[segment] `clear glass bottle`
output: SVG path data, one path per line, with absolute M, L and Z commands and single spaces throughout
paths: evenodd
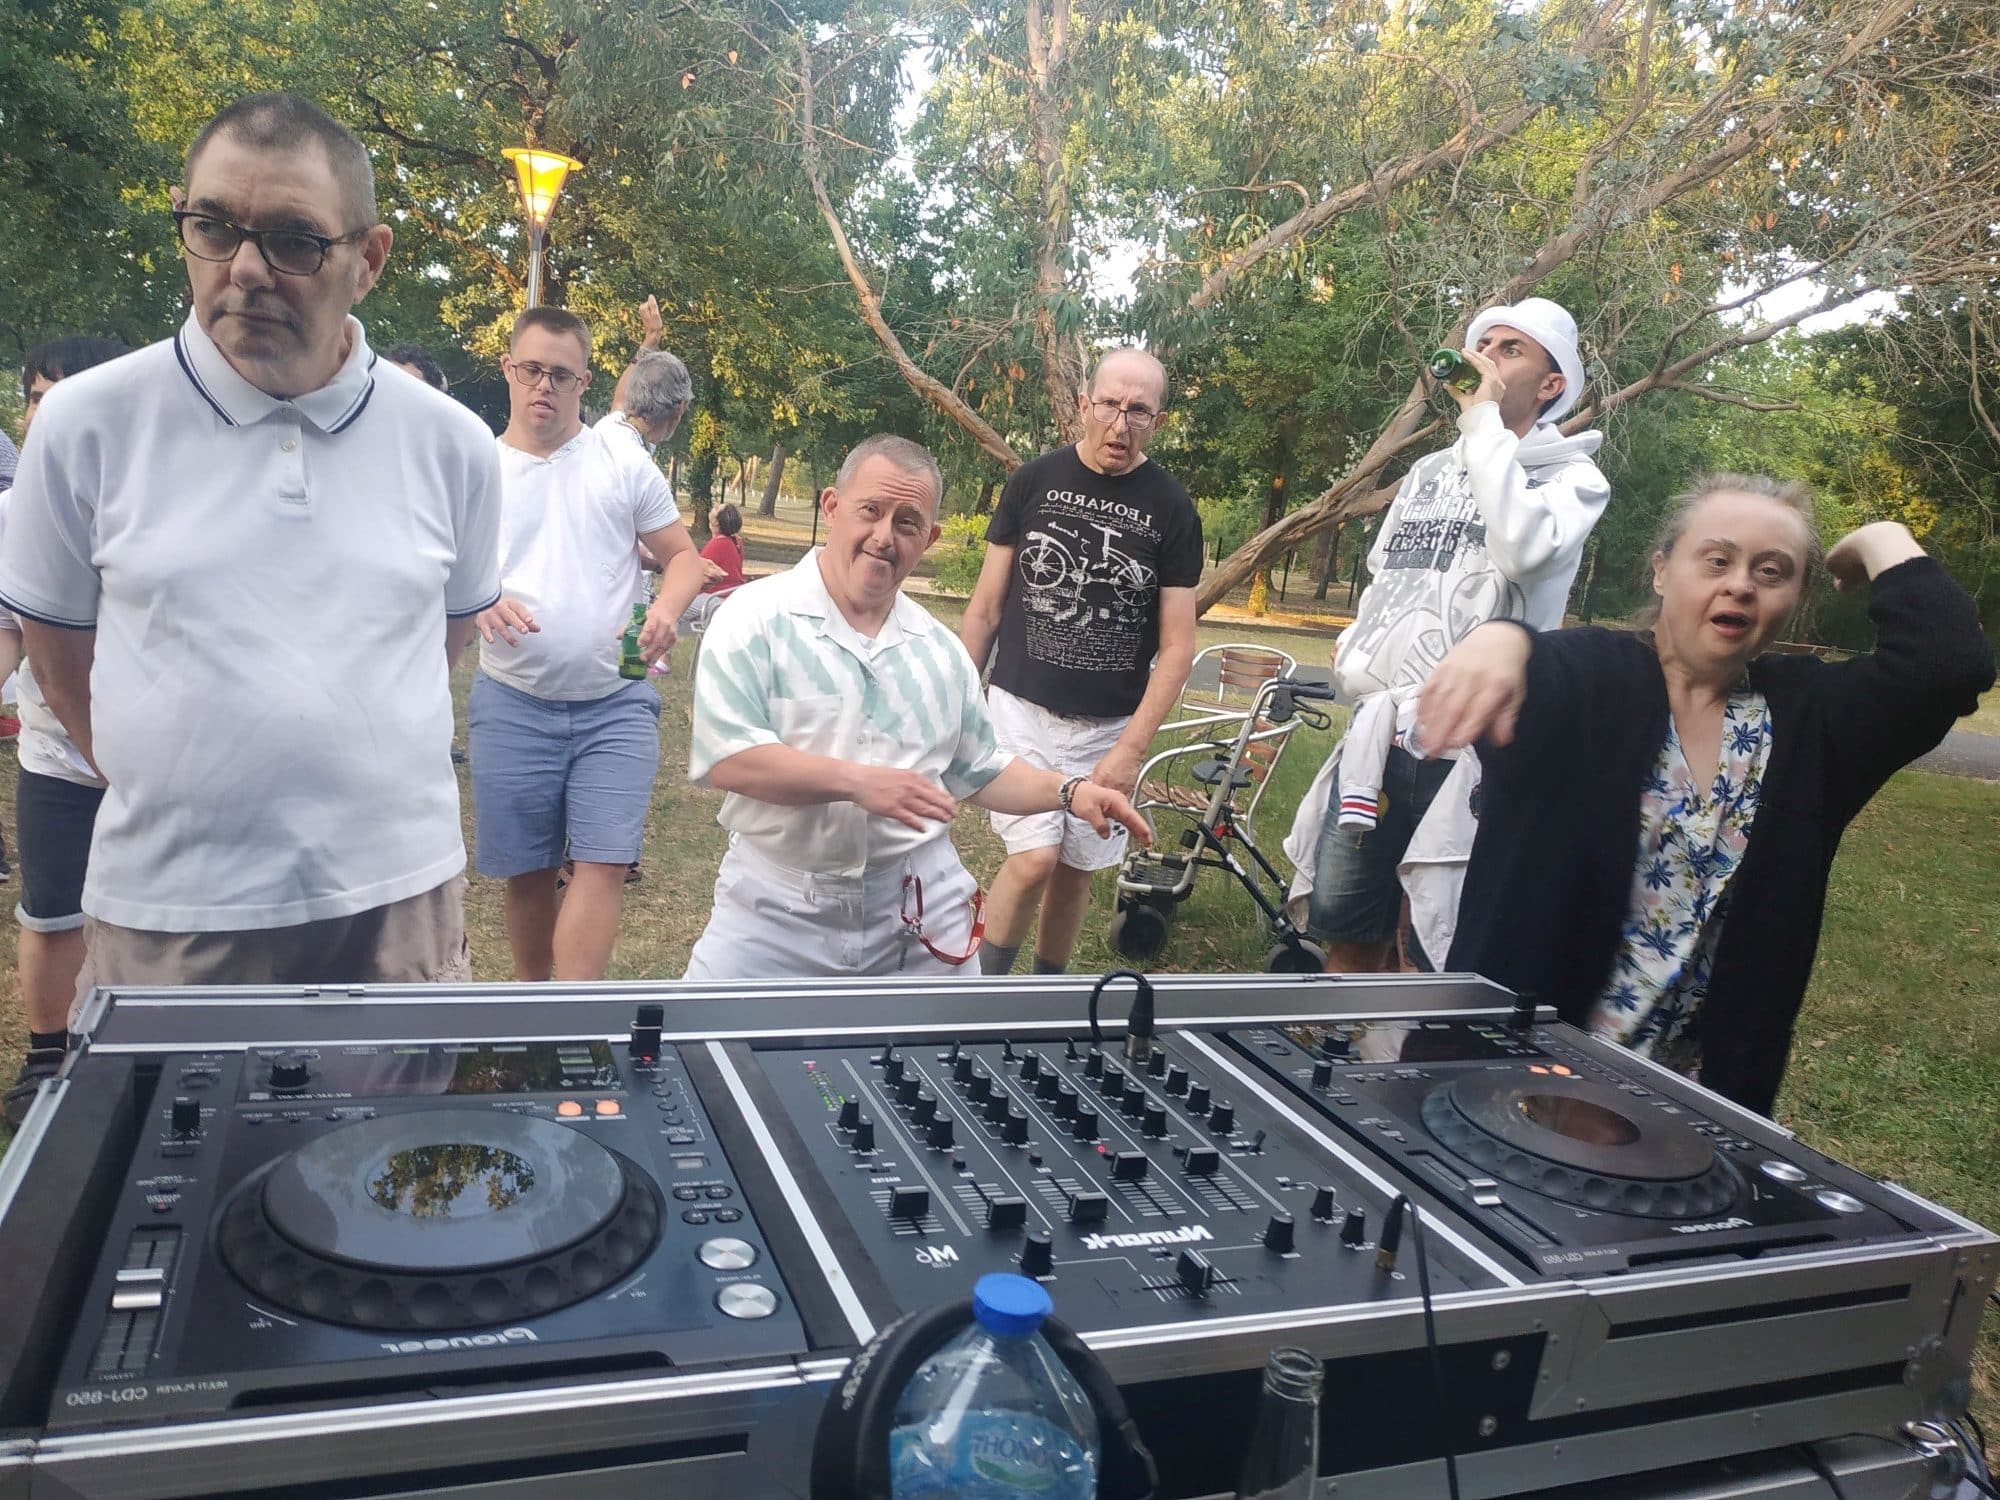
M 1321 1360 L 1301 1348 L 1282 1347 L 1272 1350 L 1264 1371 L 1259 1409 L 1238 1487 L 1239 1500 L 1311 1500 L 1318 1473 L 1319 1410 L 1323 1383 Z

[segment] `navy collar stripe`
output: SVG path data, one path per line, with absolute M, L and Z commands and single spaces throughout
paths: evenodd
M 327 431 L 329 436 L 341 433 L 358 419 L 368 404 L 375 388 L 375 381 L 371 374 L 366 385 L 355 403 Z
M 202 397 L 228 426 L 234 427 L 238 425 L 229 413 L 208 389 L 196 371 L 184 347 L 181 334 L 177 332 L 173 341 L 176 358 L 189 379 Z

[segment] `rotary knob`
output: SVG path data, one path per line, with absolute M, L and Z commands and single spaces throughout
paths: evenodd
M 1291 1252 L 1294 1245 L 1294 1220 L 1291 1214 L 1278 1210 L 1270 1216 L 1262 1240 L 1266 1248 L 1272 1252 L 1282 1254 Z
M 1130 1118 L 1140 1118 L 1147 1097 L 1145 1089 L 1137 1082 L 1128 1080 L 1123 1091 L 1121 1103 L 1123 1113 Z
M 1316 1190 L 1310 1215 L 1316 1220 L 1331 1222 L 1336 1210 L 1334 1189 L 1330 1186 L 1320 1186 Z
M 1114 1066 L 1107 1066 L 1098 1080 L 1099 1093 L 1108 1099 L 1116 1099 L 1123 1090 L 1126 1080 L 1122 1070 Z
M 875 1134 L 873 1121 L 864 1115 L 859 1117 L 855 1126 L 852 1144 L 854 1151 L 861 1154 L 873 1152 L 875 1148 Z
M 1153 1077 L 1164 1077 L 1168 1067 L 1168 1060 L 1166 1054 L 1156 1048 L 1149 1056 L 1147 1064 L 1148 1074 Z
M 1074 1114 L 1073 1132 L 1077 1139 L 1084 1141 L 1091 1141 L 1097 1138 L 1099 1131 L 1099 1115 L 1096 1106 L 1087 1102 L 1079 1101 Z
M 1363 1210 L 1357 1208 L 1348 1210 L 1345 1216 L 1340 1234 L 1340 1240 L 1343 1245 L 1358 1247 L 1366 1242 L 1366 1216 Z
M 1330 1085 L 1332 1078 L 1332 1063 L 1325 1059 L 1321 1059 L 1313 1064 L 1311 1076 L 1311 1088 L 1324 1091 Z
M 984 1102 L 992 1096 L 993 1088 L 991 1076 L 982 1070 L 972 1072 L 969 1085 L 969 1096 L 976 1102 Z
M 926 1090 L 918 1090 L 911 1108 L 913 1121 L 918 1125 L 926 1125 L 936 1114 L 938 1102 L 935 1097 Z
M 896 1087 L 897 1102 L 906 1107 L 914 1104 L 922 1090 L 921 1080 L 916 1075 L 909 1075 L 900 1079 Z
M 1166 1075 L 1165 1090 L 1169 1095 L 1178 1096 L 1187 1092 L 1189 1087 L 1189 1075 L 1186 1068 L 1177 1064 L 1170 1067 Z
M 1187 1107 L 1191 1113 L 1200 1114 L 1207 1112 L 1210 1105 L 1210 1088 L 1204 1083 L 1195 1083 L 1189 1089 L 1187 1096 Z
M 1003 1138 L 1007 1144 L 1019 1146 L 1026 1144 L 1028 1136 L 1028 1122 L 1026 1114 L 1016 1106 L 1008 1110 L 1003 1129 Z
M 1226 1134 L 1234 1128 L 1235 1119 L 1233 1105 L 1227 1101 L 1216 1103 L 1210 1112 L 1209 1123 L 1210 1129 L 1216 1134 Z
M 274 1090 L 294 1090 L 303 1089 L 311 1079 L 310 1069 L 305 1059 L 297 1053 L 283 1052 L 273 1056 L 270 1067 L 270 1087 Z
M 1010 1101 L 1003 1092 L 996 1092 L 985 1102 L 984 1115 L 990 1122 L 999 1123 L 1005 1119 L 1010 1109 Z
M 939 1150 L 949 1149 L 954 1145 L 955 1131 L 955 1120 L 951 1115 L 943 1114 L 936 1116 L 929 1122 L 927 1140 L 930 1147 Z
M 1142 1128 L 1147 1137 L 1164 1138 L 1167 1130 L 1167 1118 L 1164 1106 L 1157 1103 L 1149 1103 L 1144 1106 Z
M 1035 1082 L 1035 1097 L 1046 1100 L 1055 1098 L 1063 1085 L 1058 1075 L 1052 1069 L 1040 1073 Z
M 1053 1263 L 1052 1236 L 1048 1230 L 1037 1228 L 1028 1232 L 1019 1260 L 1021 1273 L 1032 1278 L 1046 1276 L 1052 1271 Z
M 1078 1095 L 1076 1089 L 1070 1084 L 1058 1082 L 1053 1092 L 1055 1102 L 1054 1110 L 1057 1117 L 1065 1120 L 1074 1119 L 1078 1106 Z
M 839 1112 L 837 1124 L 841 1130 L 853 1130 L 860 1119 L 859 1101 L 851 1096 L 843 1099 Z
M 1084 1071 L 1086 1077 L 1094 1080 L 1100 1078 L 1105 1070 L 1105 1058 L 1101 1049 L 1093 1047 L 1087 1052 Z
M 1042 1061 L 1038 1053 L 1030 1051 L 1021 1059 L 1020 1076 L 1023 1081 L 1032 1083 L 1040 1076 Z
M 892 1050 L 887 1052 L 882 1060 L 885 1084 L 892 1086 L 899 1084 L 904 1077 L 904 1061 L 901 1055 Z
M 952 1068 L 953 1078 L 962 1085 L 973 1077 L 973 1059 L 970 1054 L 961 1052 L 953 1058 Z
M 1321 1041 L 1321 1050 L 1324 1057 L 1337 1060 L 1349 1058 L 1351 1051 L 1351 1039 L 1346 1032 L 1334 1031 L 1328 1033 Z

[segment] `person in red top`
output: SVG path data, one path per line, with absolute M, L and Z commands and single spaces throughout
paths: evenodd
M 724 503 L 711 510 L 712 539 L 699 551 L 702 558 L 722 569 L 721 577 L 711 576 L 701 590 L 705 593 L 714 593 L 738 587 L 746 581 L 743 569 L 744 553 L 739 539 L 742 523 L 740 511 L 734 504 Z

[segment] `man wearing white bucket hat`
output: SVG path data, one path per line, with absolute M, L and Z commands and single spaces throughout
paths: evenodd
M 1443 386 L 1459 409 L 1457 441 L 1413 466 L 1388 509 L 1368 558 L 1371 581 L 1338 645 L 1334 672 L 1342 699 L 1357 709 L 1347 737 L 1305 801 L 1286 847 L 1301 871 L 1293 895 L 1307 887 L 1312 930 L 1327 947 L 1327 970 L 1372 972 L 1397 967 L 1398 863 L 1453 767 L 1449 760 L 1425 761 L 1406 743 L 1417 691 L 1446 652 L 1471 629 L 1492 619 L 1517 619 L 1538 630 L 1559 627 L 1585 542 L 1608 500 L 1609 485 L 1592 460 L 1603 439 L 1595 430 L 1565 436 L 1555 424 L 1575 405 L 1584 384 L 1575 321 L 1561 305 L 1540 297 L 1482 310 L 1467 328 L 1466 357 L 1481 377 L 1475 389 Z

